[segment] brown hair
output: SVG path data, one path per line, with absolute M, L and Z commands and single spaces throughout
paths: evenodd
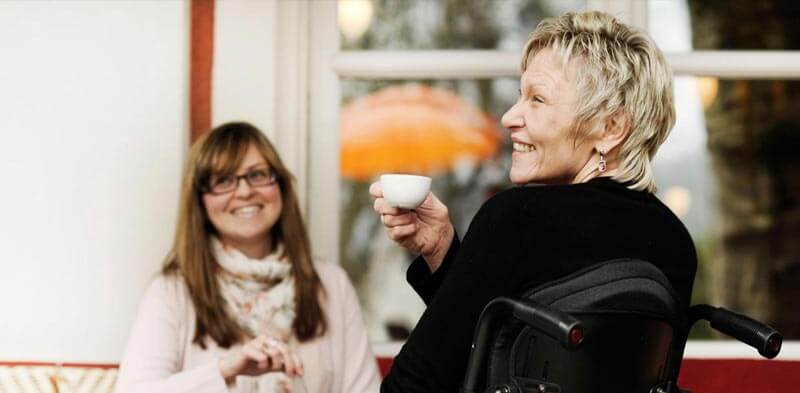
M 210 249 L 210 236 L 216 234 L 216 230 L 210 221 L 202 201 L 203 191 L 213 175 L 231 175 L 238 169 L 249 147 L 254 146 L 262 155 L 277 178 L 283 201 L 280 217 L 271 230 L 273 244 L 283 243 L 285 256 L 290 261 L 295 282 L 296 317 L 292 329 L 299 341 L 306 341 L 323 334 L 327 328 L 324 312 L 320 303 L 324 291 L 312 261 L 310 244 L 293 185 L 293 177 L 281 160 L 276 150 L 262 132 L 252 125 L 244 122 L 234 122 L 220 125 L 195 142 L 191 149 L 184 171 L 179 213 L 173 246 L 165 261 L 162 271 L 164 275 L 179 274 L 185 281 L 196 312 L 196 330 L 193 342 L 205 348 L 204 338 L 208 334 L 220 347 L 227 348 L 244 339 L 245 334 L 227 312 L 215 276 L 217 263 Z

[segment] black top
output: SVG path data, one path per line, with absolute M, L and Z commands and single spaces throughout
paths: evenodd
M 596 178 L 584 184 L 516 187 L 498 194 L 487 201 L 474 217 L 461 243 L 456 236 L 441 266 L 433 275 L 422 258 L 417 258 L 408 269 L 407 279 L 428 307 L 395 360 L 381 387 L 382 392 L 412 393 L 421 392 L 441 393 L 458 392 L 462 384 L 474 329 L 481 311 L 490 300 L 499 296 L 519 297 L 526 290 L 569 274 L 593 264 L 617 258 L 634 258 L 649 261 L 662 270 L 676 290 L 684 307 L 688 306 L 697 263 L 693 242 L 687 230 L 676 216 L 651 193 L 627 189 L 624 185 L 607 178 Z

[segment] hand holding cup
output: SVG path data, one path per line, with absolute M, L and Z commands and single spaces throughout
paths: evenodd
M 370 193 L 375 200 L 373 206 L 374 210 L 380 215 L 388 237 L 403 247 L 422 255 L 432 272 L 438 268 L 443 260 L 454 236 L 454 230 L 450 221 L 447 208 L 433 193 L 429 192 L 430 184 L 430 178 L 410 175 L 383 175 L 380 182 L 373 183 L 370 188 Z

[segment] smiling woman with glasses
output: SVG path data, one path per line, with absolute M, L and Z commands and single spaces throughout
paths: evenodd
M 294 188 L 292 176 L 267 138 L 255 127 L 246 123 L 229 123 L 217 127 L 193 145 L 185 169 L 177 227 L 173 247 L 160 274 L 149 287 L 139 310 L 119 372 L 116 392 L 333 392 L 377 392 L 379 383 L 377 366 L 369 347 L 358 301 L 346 274 L 336 264 L 313 262 L 309 241 Z

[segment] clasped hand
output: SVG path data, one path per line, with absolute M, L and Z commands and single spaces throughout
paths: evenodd
M 236 376 L 240 375 L 251 376 L 256 376 L 271 372 L 283 371 L 291 378 L 303 375 L 303 365 L 298 356 L 284 343 L 269 337 L 261 335 L 248 341 L 239 348 L 220 360 L 220 370 L 227 383 L 232 383 Z

